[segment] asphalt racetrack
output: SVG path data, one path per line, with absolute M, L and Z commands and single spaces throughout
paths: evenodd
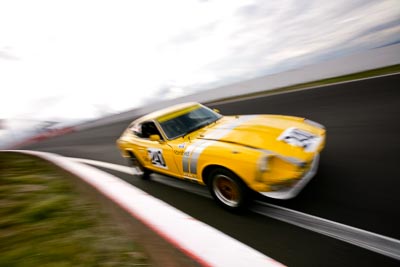
M 281 114 L 305 117 L 323 124 L 327 129 L 327 145 L 321 156 L 320 166 L 317 174 L 298 196 L 290 200 L 274 200 L 262 196 L 262 201 L 323 218 L 395 239 L 400 240 L 400 90 L 400 74 L 386 76 L 298 91 L 215 104 L 208 106 L 219 109 L 224 115 L 243 114 Z M 258 214 L 250 212 L 242 215 L 234 215 L 219 208 L 212 199 L 166 185 L 153 180 L 143 181 L 124 173 L 103 169 L 131 183 L 135 186 L 189 214 L 288 266 L 399 266 L 400 261 L 333 238 Z M 65 156 L 92 159 L 117 164 L 126 165 L 126 161 L 120 156 L 114 142 L 130 122 L 129 120 L 61 136 L 21 148 L 56 153 Z

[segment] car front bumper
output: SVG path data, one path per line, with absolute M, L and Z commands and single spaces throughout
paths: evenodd
M 289 187 L 277 191 L 263 192 L 259 192 L 263 195 L 271 198 L 278 199 L 289 199 L 294 197 L 298 195 L 298 194 L 315 175 L 317 171 L 319 163 L 319 158 L 321 157 L 317 153 L 312 163 L 310 168 L 293 186 Z

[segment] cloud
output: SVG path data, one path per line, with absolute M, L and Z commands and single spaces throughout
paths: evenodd
M 18 60 L 20 59 L 16 56 L 11 53 L 13 52 L 10 52 L 11 48 L 9 47 L 5 47 L 2 49 L 0 49 L 0 59 L 7 60 Z
M 356 52 L 397 42 L 400 35 L 398 24 L 400 13 L 400 9 L 396 7 L 396 1 L 336 1 L 332 2 L 320 1 L 258 1 L 239 7 L 232 12 L 232 16 L 227 16 L 225 20 L 219 21 L 203 39 L 204 47 L 212 47 L 223 52 L 203 65 L 200 71 L 214 73 L 215 80 L 209 81 L 209 85 L 226 84 L 236 81 L 249 79 L 253 77 L 279 72 Z M 221 48 L 212 36 L 219 36 L 225 41 Z M 201 47 L 194 53 L 206 54 Z M 197 35 L 193 31 L 191 35 Z
M 371 0 L 335 1 L 312 0 L 304 1 L 285 0 L 277 1 L 248 0 L 238 1 L 135 1 L 123 0 L 116 3 L 109 1 L 41 1 L 11 1 L 0 3 L 0 37 L 0 71 L 3 75 L 0 86 L 5 93 L 0 110 L 2 117 L 11 117 L 14 113 L 35 116 L 93 117 L 109 108 L 116 112 L 147 104 L 154 99 L 161 100 L 282 71 L 307 65 L 356 52 L 398 42 L 400 34 L 399 22 L 400 14 L 398 0 L 375 1 Z M 26 8 L 20 9 L 22 2 Z M 50 96 L 58 96 L 58 100 Z
M 213 21 L 215 22 L 208 23 L 199 27 L 183 31 L 170 38 L 169 42 L 178 44 L 179 45 L 197 41 L 207 35 L 212 34 L 212 33 L 216 28 L 220 22 L 218 21 Z

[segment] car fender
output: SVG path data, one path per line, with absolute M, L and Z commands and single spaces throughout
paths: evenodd
M 260 151 L 250 151 L 249 149 L 243 148 L 237 149 L 216 147 L 209 150 L 207 150 L 200 156 L 198 164 L 198 170 L 197 175 L 199 176 L 199 180 L 207 185 L 207 182 L 209 171 L 215 167 L 222 167 L 227 169 L 231 171 L 237 175 L 247 186 L 250 186 L 256 175 L 257 169 L 257 165 L 256 163 L 261 155 Z M 214 156 L 216 152 L 218 152 L 218 157 Z

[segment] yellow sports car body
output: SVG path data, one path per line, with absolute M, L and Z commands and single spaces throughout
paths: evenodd
M 287 199 L 295 197 L 307 183 L 316 173 L 319 161 L 319 155 L 325 144 L 326 130 L 321 124 L 300 117 L 277 115 L 248 115 L 226 116 L 199 103 L 191 102 L 176 105 L 149 114 L 137 119 L 130 124 L 117 141 L 117 145 L 123 157 L 128 158 L 143 178 L 147 178 L 153 172 L 191 181 L 208 186 L 210 192 L 216 201 L 225 208 L 232 211 L 241 209 L 246 206 L 254 191 L 272 198 Z

